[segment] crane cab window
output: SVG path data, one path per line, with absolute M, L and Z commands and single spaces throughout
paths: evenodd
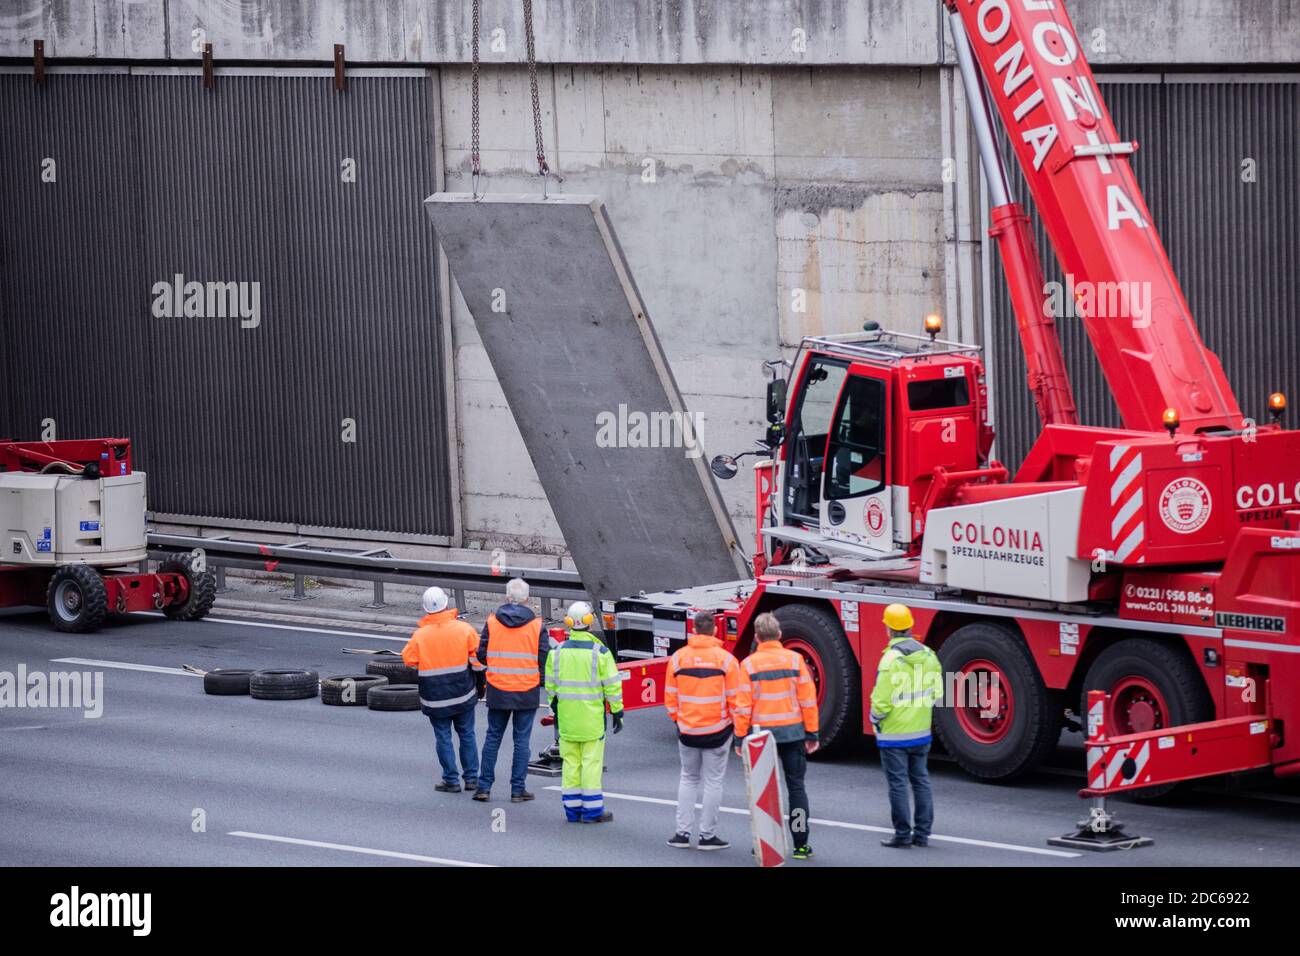
M 963 375 L 959 377 L 914 381 L 907 385 L 909 407 L 914 411 L 923 411 L 966 406 L 971 402 L 967 377 Z
M 876 493 L 883 490 L 886 484 L 885 458 L 885 431 L 886 409 L 884 381 L 857 375 L 849 379 L 844 388 L 834 420 L 826 457 L 826 498 L 831 501 Z
M 847 374 L 847 365 L 841 360 L 817 357 L 811 360 L 806 374 L 800 385 L 801 391 L 791 424 L 790 431 L 785 501 L 785 517 L 788 522 L 816 524 L 826 446 L 836 402 Z

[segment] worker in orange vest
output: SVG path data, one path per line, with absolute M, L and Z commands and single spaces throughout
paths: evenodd
M 541 619 L 528 607 L 529 589 L 527 582 L 520 578 L 513 578 L 506 585 L 507 601 L 489 616 L 481 634 L 477 656 L 486 666 L 488 724 L 475 800 L 488 801 L 495 778 L 495 763 L 507 726 L 513 719 L 513 751 L 511 775 L 511 803 L 533 800 L 535 795 L 525 789 L 528 768 L 531 733 L 540 701 L 540 683 L 551 638 L 543 630 Z
M 703 783 L 698 850 L 723 850 L 731 845 L 716 835 L 730 740 L 733 732 L 733 710 L 741 685 L 740 666 L 735 657 L 723 648 L 715 633 L 714 612 L 702 609 L 695 614 L 693 632 L 688 636 L 687 645 L 673 654 L 666 669 L 665 704 L 669 716 L 678 725 L 681 768 L 675 833 L 667 845 L 689 849 L 696 820 L 696 801 Z
M 471 625 L 458 619 L 458 610 L 450 607 L 445 590 L 431 586 L 423 593 L 422 606 L 426 613 L 403 650 L 402 657 L 407 666 L 418 669 L 421 710 L 429 718 L 435 733 L 436 750 L 444 778 L 434 787 L 438 792 L 455 793 L 462 791 L 452 739 L 453 728 L 459 740 L 460 769 L 466 790 L 477 788 L 479 762 L 474 723 L 474 709 L 478 701 L 474 673 L 484 668 L 477 657 L 479 636 Z
M 805 785 L 806 757 L 819 749 L 819 720 L 815 686 L 802 655 L 781 645 L 781 627 L 774 614 L 764 613 L 755 618 L 754 631 L 757 646 L 741 663 L 742 681 L 737 698 L 735 728 L 737 751 L 752 727 L 770 732 L 776 742 L 789 797 L 791 830 L 794 846 L 793 859 L 806 860 L 814 854 L 809 842 L 809 802 Z

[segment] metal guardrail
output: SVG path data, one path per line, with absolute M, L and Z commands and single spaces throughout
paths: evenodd
M 161 560 L 173 555 L 201 550 L 206 563 L 214 569 L 219 590 L 224 590 L 226 568 L 275 572 L 294 575 L 294 593 L 289 600 L 306 600 L 305 581 L 307 577 L 370 581 L 374 589 L 374 601 L 364 607 L 375 609 L 385 607 L 383 588 L 386 582 L 443 587 L 453 592 L 455 605 L 464 607 L 465 592 L 501 594 L 512 577 L 522 577 L 529 582 L 531 594 L 541 599 L 543 618 L 551 617 L 551 600 L 573 601 L 588 597 L 577 572 L 555 569 L 433 561 L 394 557 L 385 549 L 366 550 L 326 548 L 302 541 L 285 544 L 265 544 L 222 535 L 210 537 L 154 533 L 148 534 L 148 553 L 151 560 Z

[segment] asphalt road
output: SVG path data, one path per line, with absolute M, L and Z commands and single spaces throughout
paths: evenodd
M 201 681 L 179 667 L 309 667 L 326 676 L 364 671 L 364 658 L 342 653 L 344 647 L 400 647 L 401 637 L 302 623 L 272 625 L 218 611 L 215 619 L 189 624 L 136 615 L 88 636 L 58 634 L 40 614 L 0 612 L 0 672 L 86 670 L 104 674 L 103 716 L 87 720 L 79 710 L 0 707 L 0 865 L 416 865 L 430 864 L 694 866 L 750 865 L 743 776 L 738 758 L 731 758 L 720 833 L 735 845 L 719 854 L 669 848 L 678 771 L 674 732 L 661 710 L 634 713 L 607 748 L 606 794 L 617 819 L 607 826 L 566 825 L 554 779 L 530 777 L 536 802 L 508 804 L 508 754 L 502 753 L 493 803 L 437 793 L 432 730 L 420 713 L 381 713 L 359 708 L 326 707 L 317 700 L 274 702 L 204 695 Z M 927 850 L 888 850 L 878 844 L 890 827 L 883 777 L 869 745 L 856 755 L 809 765 L 814 860 L 796 865 L 1008 866 L 1285 865 L 1300 859 L 1300 788 L 1263 779 L 1201 789 L 1174 805 L 1117 804 L 1131 831 L 1154 838 L 1155 846 L 1121 853 L 1082 855 L 1047 847 L 1045 840 L 1070 829 L 1084 807 L 1074 794 L 1081 781 L 1081 750 L 1066 740 L 1054 768 L 1008 786 L 980 784 L 941 759 L 932 762 L 937 811 L 935 843 Z M 534 751 L 545 742 L 549 729 L 536 729 Z

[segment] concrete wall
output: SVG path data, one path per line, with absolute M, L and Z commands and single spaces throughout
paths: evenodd
M 827 69 L 706 67 L 572 67 L 544 70 L 541 85 L 549 157 L 564 178 L 564 192 L 599 194 L 606 203 L 688 405 L 703 416 L 705 454 L 746 450 L 762 432 L 763 360 L 787 354 L 806 335 L 856 330 L 867 317 L 918 331 L 925 312 L 944 308 L 944 208 L 938 68 Z M 509 547 L 559 547 L 558 532 L 471 320 L 457 294 L 453 310 L 466 535 Z M 487 190 L 537 191 L 526 70 L 500 66 L 483 74 L 482 156 Z M 469 189 L 469 69 L 441 69 L 447 188 Z M 743 535 L 753 536 L 752 487 L 743 476 L 722 486 Z
M 45 39 L 48 57 L 195 59 L 195 30 L 212 43 L 217 59 L 331 61 L 333 43 L 345 43 L 349 61 L 380 63 L 455 63 L 469 59 L 471 14 L 470 0 L 241 0 L 1 0 L 0 5 L 0 56 L 29 57 L 33 39 Z M 543 62 L 584 64 L 927 65 L 950 60 L 938 0 L 540 0 L 534 5 L 538 56 Z M 1080 34 L 1089 37 L 1091 61 L 1104 64 L 1173 63 L 1228 64 L 1294 62 L 1300 50 L 1300 2 L 1290 0 L 1069 0 L 1066 6 Z M 501 48 L 484 47 L 484 62 L 521 62 L 524 57 L 522 6 L 517 0 L 482 0 L 484 38 L 500 29 Z

